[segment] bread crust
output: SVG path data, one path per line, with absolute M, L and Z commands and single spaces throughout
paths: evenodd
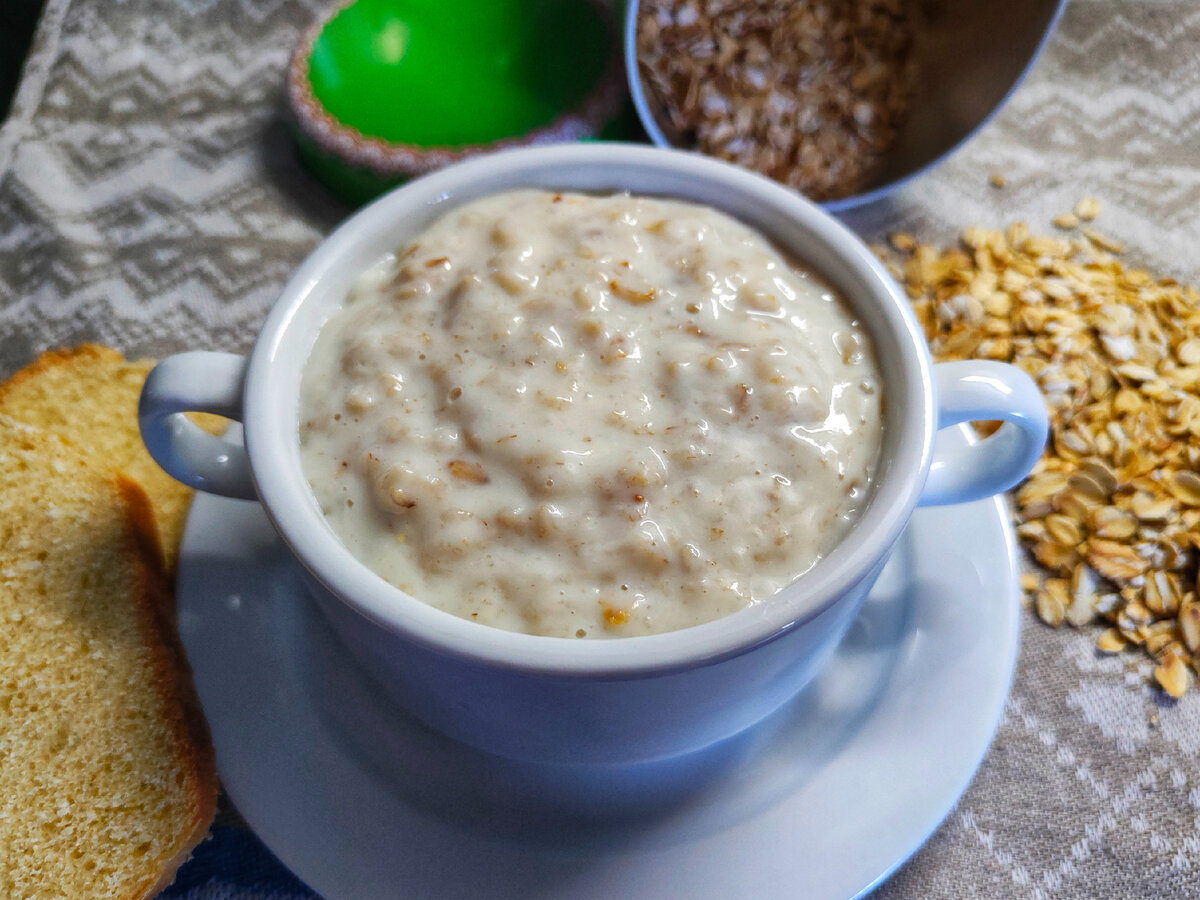
M 177 612 L 157 546 L 149 543 L 147 534 L 154 534 L 151 502 L 139 484 L 119 473 L 116 477 L 116 489 L 129 514 L 130 536 L 137 546 L 143 562 L 144 586 L 134 599 L 145 645 L 150 651 L 155 674 L 155 683 L 170 725 L 179 756 L 180 768 L 189 773 L 192 786 L 193 826 L 181 842 L 178 853 L 168 861 L 161 875 L 132 897 L 151 898 L 173 882 L 176 873 L 207 833 L 215 815 L 218 787 L 211 736 L 200 706 L 177 626 Z
M 117 386 L 120 376 L 137 374 L 139 387 L 153 365 L 153 360 L 128 360 L 117 350 L 95 343 L 85 343 L 74 347 L 48 349 L 0 384 L 0 411 L 19 421 L 27 420 L 23 413 L 36 412 L 27 423 L 55 434 L 66 443 L 86 452 L 93 448 L 87 415 L 76 415 L 73 408 L 56 400 L 39 381 L 59 375 L 109 378 L 109 387 Z M 150 497 L 152 514 L 142 522 L 147 540 L 156 547 L 168 576 L 172 576 L 179 540 L 192 491 L 159 472 L 159 482 L 142 484 Z M 109 461 L 109 465 L 137 465 L 148 478 L 147 467 L 157 473 L 157 468 L 143 448 L 136 418 L 137 396 L 129 396 L 129 410 L 118 410 L 111 426 L 104 425 L 110 437 L 119 435 L 123 445 L 130 449 L 120 451 L 121 463 Z
M 55 348 L 44 351 L 38 358 L 14 373 L 0 385 L 0 403 L 4 402 L 15 390 L 27 381 L 45 371 L 81 359 L 90 359 L 107 363 L 126 363 L 125 357 L 116 350 L 96 343 L 86 343 L 68 348 Z

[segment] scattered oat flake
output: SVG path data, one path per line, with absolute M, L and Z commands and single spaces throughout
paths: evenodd
M 1104 630 L 1099 636 L 1096 644 L 1098 651 L 1106 653 L 1117 653 L 1125 649 L 1128 645 L 1128 643 L 1117 628 L 1111 627 Z
M 1200 294 L 1196 289 L 1124 264 L 1120 242 L 1085 227 L 1054 237 L 1035 234 L 1021 222 L 1002 230 L 973 226 L 964 229 L 958 246 L 941 247 L 921 243 L 909 234 L 894 235 L 880 255 L 906 291 L 938 361 L 983 357 L 1013 363 L 1036 379 L 1051 413 L 1051 436 L 1041 460 L 1014 496 L 1018 536 L 1039 566 L 1020 582 L 1039 618 L 1053 627 L 1097 628 L 1096 651 L 1113 654 L 1133 645 L 1155 661 L 1154 679 L 1169 695 L 1180 696 L 1200 672 L 1200 598 L 1196 595 L 1200 538 Z M 1099 202 L 1087 197 L 1054 224 L 1073 229 L 1099 215 Z
M 1066 610 L 1061 598 L 1057 593 L 1047 590 L 1042 590 L 1037 593 L 1035 600 L 1035 608 L 1040 619 L 1047 624 L 1056 627 L 1062 624 L 1065 618 Z
M 989 183 L 996 188 L 1004 188 L 1006 185 L 1006 179 L 1001 173 L 993 173 L 989 178 Z
M 1052 221 L 1053 225 L 1059 229 L 1068 230 L 1076 228 L 1079 224 L 1079 218 L 1073 213 L 1064 213 L 1054 217 Z
M 1187 666 L 1180 657 L 1172 653 L 1168 653 L 1165 659 L 1153 672 L 1154 677 L 1166 693 L 1177 699 L 1182 697 L 1188 688 L 1191 676 Z
M 1195 654 L 1200 651 L 1200 604 L 1193 602 L 1181 607 L 1178 617 L 1179 626 L 1185 647 L 1190 653 Z
M 1081 199 L 1077 204 L 1074 211 L 1075 215 L 1081 220 L 1090 222 L 1097 218 L 1100 212 L 1100 203 L 1096 198 L 1088 196 Z
M 1123 250 L 1123 245 L 1119 242 L 1101 233 L 1089 228 L 1084 228 L 1083 233 L 1088 239 L 1099 248 L 1115 254 L 1120 254 Z

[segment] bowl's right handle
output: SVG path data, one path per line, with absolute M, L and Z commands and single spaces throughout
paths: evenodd
M 150 372 L 142 391 L 139 406 L 139 425 L 144 443 L 154 460 L 176 480 L 196 489 L 240 499 L 258 499 L 244 445 L 205 432 L 185 416 L 184 412 L 208 412 L 241 421 L 243 388 L 248 359 L 234 354 L 198 351 L 179 354 L 164 359 Z
M 1025 372 L 1010 364 L 984 360 L 966 360 L 935 365 L 933 371 L 938 401 L 938 431 L 966 421 L 1001 420 L 1005 423 L 993 434 L 978 443 L 961 446 L 935 441 L 932 465 L 919 504 L 923 506 L 943 505 L 980 499 L 1012 488 L 1028 474 L 1042 453 L 1049 427 L 1044 400 L 1035 383 Z

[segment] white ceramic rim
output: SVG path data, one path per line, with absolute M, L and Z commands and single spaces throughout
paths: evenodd
M 518 149 L 474 159 L 420 178 L 366 206 L 331 234 L 298 269 L 269 314 L 252 353 L 246 379 L 244 414 L 246 443 L 257 488 L 268 516 L 298 559 L 337 598 L 388 631 L 452 655 L 507 669 L 566 676 L 625 677 L 709 664 L 766 643 L 844 598 L 896 541 L 914 509 L 930 465 L 936 418 L 930 359 L 924 336 L 899 288 L 866 246 L 852 233 L 817 206 L 767 178 L 698 154 L 633 145 L 594 143 Z M 846 297 L 853 307 L 877 309 L 888 333 L 872 333 L 882 370 L 889 367 L 895 376 L 886 383 L 885 441 L 895 449 L 881 462 L 879 483 L 852 534 L 807 573 L 767 601 L 702 625 L 662 634 L 606 640 L 586 640 L 529 635 L 479 625 L 423 603 L 392 586 L 361 563 L 335 538 L 307 487 L 300 465 L 298 434 L 299 371 L 312 344 L 299 349 L 288 342 L 289 328 L 306 297 L 366 239 L 418 212 L 425 217 L 477 197 L 521 186 L 590 191 L 619 190 L 650 178 L 694 187 L 661 191 L 668 196 L 712 203 L 760 229 L 771 214 L 824 250 L 871 296 Z

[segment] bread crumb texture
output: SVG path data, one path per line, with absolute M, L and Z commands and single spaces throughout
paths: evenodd
M 150 507 L 137 485 L 98 466 L 60 438 L 0 416 L 0 898 L 118 898 L 150 896 L 166 883 L 207 829 L 215 807 L 216 786 L 211 753 L 175 633 L 163 576 L 139 523 Z
M 48 351 L 0 385 L 0 413 L 53 433 L 68 443 L 132 477 L 150 496 L 154 514 L 153 518 L 168 572 L 173 572 L 192 491 L 166 474 L 148 454 L 140 437 L 137 414 L 140 392 L 154 360 L 127 361 L 118 351 L 100 345 L 86 344 L 73 348 Z M 216 434 L 224 425 L 224 419 L 207 415 L 200 424 Z

